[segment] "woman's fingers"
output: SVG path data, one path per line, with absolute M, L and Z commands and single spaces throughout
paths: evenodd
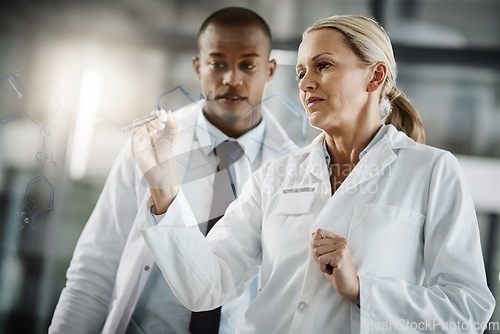
M 320 255 L 321 256 L 325 254 L 334 252 L 347 246 L 347 241 L 345 238 L 332 233 L 327 234 L 331 237 L 322 237 L 326 235 L 323 230 L 319 230 L 314 233 L 311 242 L 311 246 L 313 250 L 313 254 L 316 261 Z
M 179 138 L 180 123 L 174 118 L 170 111 L 168 113 L 163 110 L 155 110 L 150 113 L 152 120 L 142 125 L 143 120 L 138 120 L 135 124 L 139 125 L 132 130 L 132 150 L 134 157 L 139 169 L 142 173 L 142 177 L 147 183 L 151 189 L 159 189 L 169 185 L 171 186 L 179 184 L 182 176 L 182 172 L 177 170 L 179 166 L 175 162 L 173 158 L 175 156 L 176 148 Z
M 327 230 L 322 229 L 318 229 L 317 232 L 318 233 L 321 235 L 321 238 L 331 238 L 333 239 L 338 238 L 342 238 L 343 240 L 343 237 Z
M 313 253 L 313 257 L 319 265 L 320 269 L 333 287 L 340 293 L 354 302 L 359 303 L 359 282 L 357 278 L 357 273 L 353 263 L 347 239 L 334 233 L 320 229 L 319 228 L 312 236 L 311 245 Z
M 316 247 L 313 247 L 313 251 L 315 259 L 316 258 L 318 258 L 326 254 L 328 254 L 334 252 L 340 248 L 341 247 L 337 244 L 328 244 L 320 246 Z

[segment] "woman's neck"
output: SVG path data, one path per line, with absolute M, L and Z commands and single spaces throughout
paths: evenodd
M 334 134 L 325 132 L 326 146 L 331 159 L 331 163 L 339 165 L 348 165 L 355 166 L 359 161 L 359 155 L 375 136 L 381 125 L 380 123 L 373 123 L 369 124 L 365 123 L 364 126 L 358 126 L 354 129 L 348 131 L 347 129 L 335 131 Z

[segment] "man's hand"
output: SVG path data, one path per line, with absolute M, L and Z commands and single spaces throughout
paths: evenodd
M 359 282 L 356 270 L 352 261 L 348 243 L 345 238 L 325 230 L 319 229 L 314 233 L 311 242 L 314 258 L 320 266 L 320 270 L 325 274 L 325 276 L 336 291 L 343 295 L 356 304 L 360 304 L 360 299 L 359 295 L 360 291 Z
M 150 122 L 134 128 L 131 139 L 133 156 L 139 169 L 142 174 L 142 181 L 146 183 L 151 190 L 151 194 L 157 214 L 164 213 L 178 192 L 184 174 L 184 170 L 175 158 L 176 150 L 178 143 L 180 128 L 180 124 L 173 116 L 170 111 L 167 113 L 163 110 L 159 111 L 154 111 L 150 114 L 156 117 Z

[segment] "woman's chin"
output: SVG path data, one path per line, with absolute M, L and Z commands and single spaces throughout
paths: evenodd
M 315 128 L 322 130 L 321 123 L 317 112 L 308 112 L 307 115 L 309 122 L 310 125 Z

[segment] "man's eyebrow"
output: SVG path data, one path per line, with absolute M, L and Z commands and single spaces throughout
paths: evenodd
M 216 57 L 224 57 L 224 54 L 216 52 L 212 52 L 208 54 L 209 56 Z
M 256 57 L 260 57 L 261 56 L 257 53 L 247 53 L 249 54 L 245 54 L 240 57 L 242 58 Z

